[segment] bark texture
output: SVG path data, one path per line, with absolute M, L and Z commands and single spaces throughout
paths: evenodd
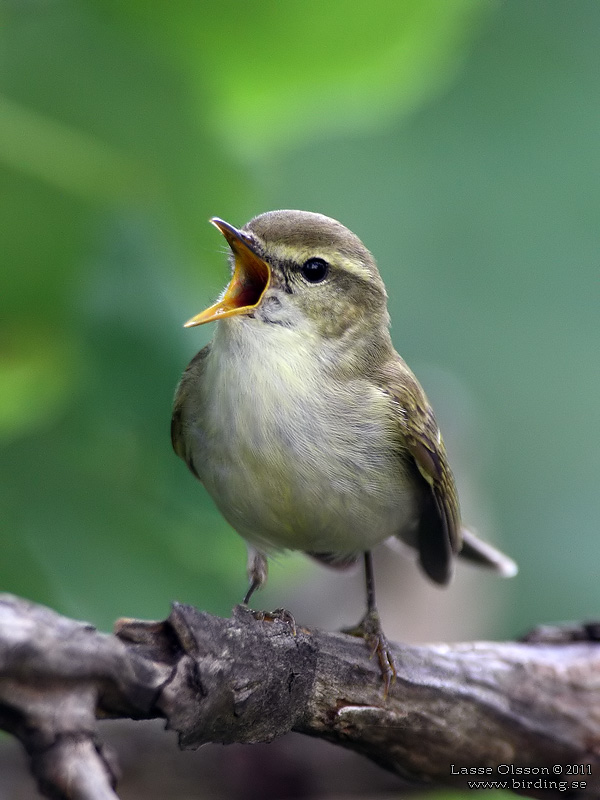
M 207 742 L 266 742 L 293 730 L 349 747 L 418 786 L 467 786 L 467 780 L 501 780 L 528 797 L 600 798 L 600 653 L 596 625 L 538 629 L 524 642 L 394 646 L 398 677 L 386 698 L 376 660 L 371 660 L 363 642 L 346 635 L 292 627 L 282 620 L 259 620 L 245 608 L 236 608 L 231 619 L 222 619 L 179 604 L 164 622 L 119 620 L 114 635 L 101 634 L 89 625 L 62 617 L 49 609 L 9 595 L 0 595 L 0 727 L 19 738 L 30 756 L 31 767 L 42 793 L 51 798 L 93 800 L 116 798 L 117 764 L 98 738 L 96 718 L 165 718 L 167 728 L 177 731 L 181 748 L 195 748 Z M 464 768 L 488 769 L 488 774 L 464 775 Z

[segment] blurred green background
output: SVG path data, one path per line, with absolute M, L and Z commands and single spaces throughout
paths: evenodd
M 425 587 L 411 565 L 385 569 L 384 623 L 401 638 L 405 617 L 418 614 L 407 588 L 416 586 L 425 621 L 411 636 L 513 636 L 541 621 L 598 617 L 600 371 L 599 279 L 600 123 L 600 5 L 594 0 L 371 0 L 367 7 L 335 0 L 305 0 L 301 3 L 181 0 L 2 0 L 0 9 L 0 589 L 23 595 L 108 629 L 118 615 L 162 618 L 175 598 L 224 615 L 245 591 L 245 548 L 170 448 L 169 427 L 172 392 L 188 360 L 211 336 L 210 329 L 183 330 L 182 323 L 210 303 L 228 278 L 221 240 L 206 219 L 217 214 L 238 226 L 262 211 L 284 206 L 319 211 L 342 220 L 373 250 L 388 288 L 395 344 L 423 382 L 441 421 L 460 486 L 465 520 L 516 558 L 522 571 L 511 583 L 462 571 L 446 594 Z M 266 602 L 300 609 L 315 585 L 352 585 L 354 594 L 339 613 L 314 617 L 325 624 L 355 622 L 362 605 L 360 578 L 329 578 L 317 567 L 293 557 L 275 565 Z M 443 615 L 451 597 L 457 628 Z

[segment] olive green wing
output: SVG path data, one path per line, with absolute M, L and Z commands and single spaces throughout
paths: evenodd
M 446 584 L 452 576 L 453 560 L 462 547 L 459 505 L 454 479 L 450 469 L 440 431 L 426 396 L 416 378 L 398 356 L 398 361 L 387 368 L 381 387 L 391 397 L 393 421 L 397 428 L 399 448 L 412 466 L 420 500 L 420 513 L 416 541 L 421 566 L 429 577 L 438 584 Z
M 194 417 L 192 410 L 194 406 L 194 394 L 201 385 L 205 369 L 206 359 L 210 351 L 211 345 L 209 344 L 197 353 L 186 369 L 175 392 L 171 422 L 171 440 L 174 451 L 187 465 L 190 470 L 195 476 L 199 477 L 193 462 L 191 443 L 192 434 L 188 427 L 193 423 Z

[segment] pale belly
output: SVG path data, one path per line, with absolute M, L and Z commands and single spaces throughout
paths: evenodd
M 253 546 L 265 553 L 285 549 L 346 555 L 362 552 L 394 535 L 409 531 L 416 517 L 414 490 L 391 431 L 389 400 L 383 392 L 361 380 L 328 393 L 307 391 L 306 376 L 302 382 L 284 362 L 254 368 L 252 373 L 242 364 L 239 372 L 230 372 L 230 379 L 214 366 L 209 364 L 204 384 L 205 400 L 202 427 L 195 427 L 194 466 L 227 521 Z
M 409 527 L 415 516 L 413 492 L 402 492 L 398 477 L 398 464 L 372 454 L 367 467 L 360 458 L 370 449 L 364 442 L 344 459 L 332 451 L 330 441 L 324 436 L 316 440 L 302 442 L 301 448 L 287 446 L 268 437 L 243 444 L 233 452 L 225 447 L 210 457 L 211 469 L 201 472 L 200 477 L 228 522 L 251 544 L 263 552 L 285 549 L 322 553 L 351 554 L 366 550 Z

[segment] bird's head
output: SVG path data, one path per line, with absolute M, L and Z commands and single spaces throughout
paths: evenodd
M 213 305 L 188 321 L 187 328 L 213 321 L 241 317 L 263 324 L 270 324 L 309 331 L 329 341 L 357 335 L 364 331 L 387 331 L 388 321 L 386 291 L 373 257 L 355 234 L 335 220 L 320 214 L 293 210 L 279 210 L 262 214 L 238 229 L 218 218 L 210 220 L 224 236 L 231 250 L 232 278 L 219 300 Z

